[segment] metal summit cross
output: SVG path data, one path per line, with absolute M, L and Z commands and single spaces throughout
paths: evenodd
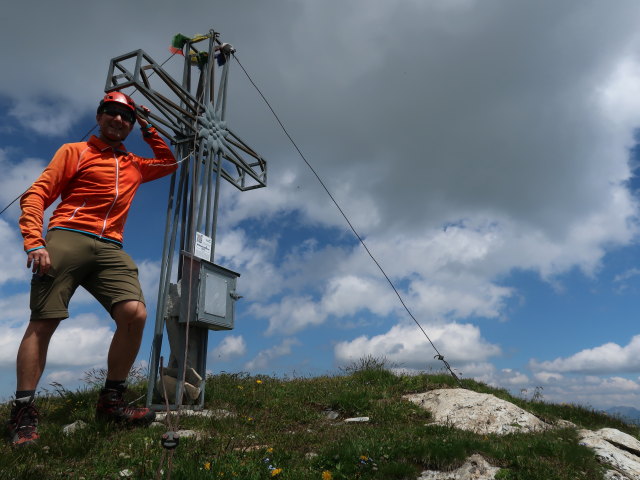
M 206 359 L 209 330 L 229 330 L 233 328 L 235 301 L 241 297 L 234 292 L 238 274 L 214 263 L 216 229 L 221 178 L 242 191 L 266 187 L 267 162 L 227 127 L 225 118 L 230 57 L 234 50 L 229 44 L 221 43 L 217 32 L 210 30 L 208 34 L 190 38 L 178 35 L 184 60 L 182 84 L 178 83 L 141 49 L 112 59 L 110 63 L 105 92 L 134 88 L 156 109 L 148 115 L 155 128 L 174 145 L 180 169 L 172 176 L 168 202 L 154 335 L 148 376 L 147 406 L 158 410 L 166 408 L 163 398 L 172 410 L 186 403 L 199 410 L 204 406 L 204 380 L 206 376 Z M 171 352 L 168 365 L 160 365 L 165 325 Z M 192 69 L 195 65 L 199 70 L 196 89 L 192 92 Z M 207 48 L 199 51 L 194 44 L 207 41 Z M 220 79 L 215 78 L 216 63 L 221 67 Z M 177 270 L 172 277 L 172 270 L 176 264 Z

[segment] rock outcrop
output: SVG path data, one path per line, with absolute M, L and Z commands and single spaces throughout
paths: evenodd
M 580 443 L 594 450 L 596 457 L 598 461 L 609 466 L 613 467 L 613 471 L 609 473 L 607 478 L 612 479 L 640 479 L 640 441 L 633 437 L 616 429 L 608 428 L 604 428 L 596 431 L 582 430 L 577 431 L 580 437 Z
M 481 434 L 497 434 L 522 433 L 542 431 L 552 427 L 531 414 L 511 403 L 491 395 L 459 388 L 457 389 L 442 389 L 403 396 L 408 400 L 431 412 L 435 423 Z
M 511 403 L 489 394 L 484 394 L 464 389 L 440 389 L 417 394 L 405 395 L 404 398 L 420 406 L 432 414 L 434 424 L 444 425 L 480 434 L 504 434 L 537 432 L 552 428 L 577 428 L 573 423 L 561 420 L 554 425 L 550 425 Z M 611 468 L 604 476 L 604 480 L 640 480 L 640 442 L 632 436 L 611 428 L 604 428 L 596 431 L 586 430 L 578 430 L 581 444 L 593 450 L 598 461 Z M 448 472 L 425 471 L 417 480 L 485 480 L 494 479 L 499 468 L 491 466 L 485 459 L 478 455 L 472 455 L 459 470 Z
M 424 471 L 417 480 L 490 480 L 494 479 L 496 474 L 501 468 L 491 466 L 482 456 L 475 454 L 468 458 L 464 464 L 459 469 L 450 472 Z

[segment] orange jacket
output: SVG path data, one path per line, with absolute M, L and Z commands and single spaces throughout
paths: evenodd
M 125 223 L 131 203 L 140 184 L 157 179 L 176 171 L 177 163 L 169 147 L 154 129 L 150 128 L 143 137 L 154 153 L 155 159 L 143 158 L 127 152 L 123 145 L 113 149 L 94 135 L 86 142 L 64 144 L 56 153 L 50 163 L 40 176 L 21 198 L 20 204 L 22 211 L 19 223 L 24 240 L 24 248 L 27 252 L 46 246 L 42 233 L 44 211 L 61 195 L 61 201 L 49 221 L 48 229 L 60 228 L 83 232 L 105 239 L 121 243 Z

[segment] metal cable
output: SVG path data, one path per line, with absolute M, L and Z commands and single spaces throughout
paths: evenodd
M 426 332 L 409 309 L 393 282 L 371 252 L 364 241 L 319 175 L 301 151 L 268 101 L 239 60 L 236 54 L 232 53 L 234 58 L 249 80 L 269 109 L 285 134 L 298 153 L 301 158 L 314 175 L 347 223 L 351 230 L 372 260 L 376 265 L 395 293 L 406 312 L 419 328 L 427 339 L 437 354 L 434 358 L 442 361 L 445 367 L 461 386 L 461 381 L 452 369 L 450 365 L 439 351 Z

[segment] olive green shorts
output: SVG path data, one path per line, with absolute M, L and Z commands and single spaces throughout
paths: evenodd
M 127 300 L 136 300 L 144 303 L 144 299 L 138 278 L 138 268 L 128 254 L 124 252 L 119 244 L 74 231 L 55 229 L 49 231 L 46 236 L 46 246 L 51 262 L 51 268 L 45 276 L 34 274 L 31 283 L 31 294 L 30 299 L 31 319 L 63 319 L 69 317 L 68 306 L 71 298 L 78 286 L 82 286 L 97 299 L 110 314 L 114 304 Z

